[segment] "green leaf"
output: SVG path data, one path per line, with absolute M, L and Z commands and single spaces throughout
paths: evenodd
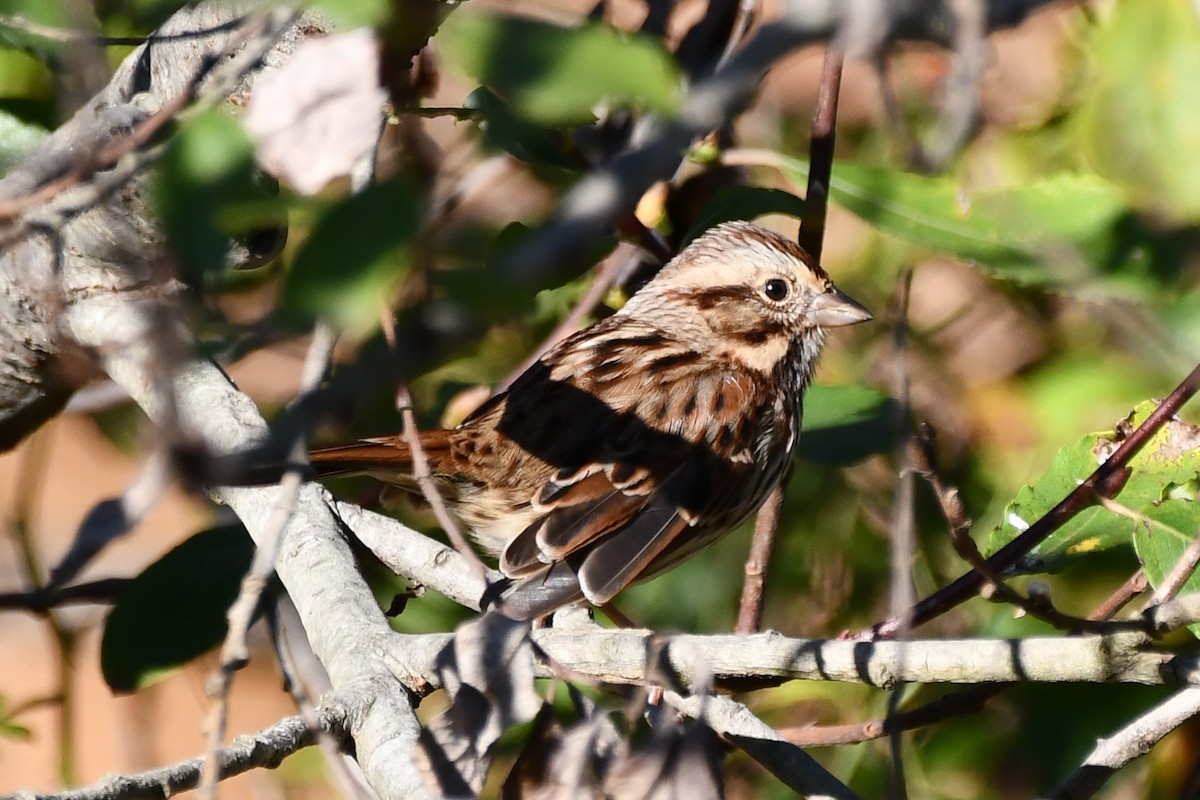
M 804 201 L 795 195 L 782 190 L 751 186 L 729 186 L 716 193 L 704 206 L 682 240 L 684 246 L 709 228 L 721 223 L 733 220 L 750 220 L 769 214 L 786 214 L 800 219 L 804 211 Z
M 398 182 L 386 182 L 374 185 L 337 203 L 319 219 L 297 254 L 285 281 L 282 297 L 284 314 L 295 317 L 319 316 L 327 319 L 353 337 L 364 337 L 377 327 L 381 312 L 410 269 L 408 247 L 417 231 L 420 209 L 418 194 L 409 187 Z
M 56 56 L 64 52 L 70 45 L 60 37 L 41 34 L 40 29 L 54 31 L 70 31 L 74 29 L 72 15 L 63 4 L 46 2 L 42 0 L 0 0 L 0 47 L 13 47 L 32 50 L 43 54 Z M 5 24 L 5 20 L 24 20 L 30 25 Z M 83 9 L 76 9 L 77 14 L 82 13 Z
M 1079 113 L 1086 157 L 1098 172 L 1125 187 L 1141 206 L 1156 211 L 1174 222 L 1200 222 L 1200 162 L 1195 157 L 1196 144 L 1200 137 L 1200 29 L 1195 5 L 1187 0 L 1161 0 L 1149 4 L 1140 0 L 1121 0 L 1095 25 L 1092 51 L 1094 71 Z
M 221 642 L 227 630 L 226 611 L 238 594 L 240 583 L 253 558 L 254 544 L 243 527 L 236 525 L 210 529 L 192 536 L 146 569 L 124 589 L 106 621 L 101 646 L 101 668 L 106 682 L 114 692 L 136 691 L 159 680 Z
M 886 451 L 893 446 L 895 405 L 891 398 L 864 387 L 811 386 L 805 395 L 803 423 L 798 449 L 800 458 L 811 462 L 833 465 L 847 465 L 861 460 L 873 454 Z
M 1022 186 L 967 192 L 958 179 L 948 176 L 932 177 L 840 162 L 834 164 L 830 194 L 832 200 L 885 232 L 912 243 L 949 253 L 1000 277 L 1032 286 L 1086 288 L 1092 285 L 1110 294 L 1145 295 L 1147 284 L 1144 276 L 1163 266 L 1150 256 L 1155 249 L 1153 234 L 1130 221 L 1130 211 L 1121 188 L 1096 175 L 1063 172 Z M 783 157 L 780 168 L 795 182 L 804 182 L 808 173 L 808 162 Z
M 681 72 L 662 44 L 648 37 L 632 36 L 600 23 L 587 23 L 571 29 L 532 19 L 490 13 L 466 7 L 447 18 L 437 38 L 447 60 L 459 70 L 511 102 L 515 111 L 530 120 L 553 128 L 591 121 L 595 104 L 603 102 L 643 107 L 662 114 L 670 114 L 678 104 Z
M 47 131 L 39 126 L 30 124 L 5 111 L 0 110 L 0 174 L 4 174 L 15 165 L 19 163 L 35 149 L 47 135 Z
M 1136 554 L 1144 569 L 1150 584 L 1156 589 L 1161 587 L 1194 537 L 1200 524 L 1200 504 L 1191 499 L 1170 499 L 1155 507 L 1146 520 L 1135 528 L 1133 542 Z M 1180 595 L 1200 591 L 1200 573 L 1193 572 L 1181 588 Z M 1200 637 L 1200 624 L 1193 624 L 1188 627 L 1194 635 Z
M 184 278 L 190 285 L 209 288 L 227 266 L 232 236 L 283 224 L 282 204 L 274 198 L 274 187 L 265 183 L 256 167 L 252 142 L 236 119 L 214 110 L 198 116 L 183 127 L 167 149 L 161 162 L 156 184 L 158 208 L 174 254 L 184 271 Z
M 1097 505 L 1077 513 L 1029 554 L 1035 570 L 1058 571 L 1072 558 L 1134 543 L 1136 535 L 1148 525 L 1153 529 L 1160 524 L 1173 527 L 1183 515 L 1194 515 L 1200 524 L 1200 508 L 1195 501 L 1195 486 L 1200 477 L 1200 430 L 1174 419 L 1162 428 L 1131 461 L 1132 474 L 1114 501 L 1133 515 L 1119 513 Z M 1052 508 L 1086 479 L 1119 443 L 1118 434 L 1112 431 L 1090 434 L 1058 452 L 1049 470 L 1036 482 L 1021 489 L 1005 511 L 1004 521 L 991 533 L 986 548 L 989 555 L 1001 548 Z M 1156 406 L 1147 401 L 1139 405 L 1121 427 L 1139 425 Z M 1196 530 L 1194 524 L 1183 530 Z
M 315 0 L 310 5 L 328 14 L 336 29 L 345 30 L 366 26 L 379 27 L 390 17 L 392 4 L 387 0 Z
M 31 738 L 31 731 L 25 726 L 16 722 L 4 696 L 0 694 L 0 739 L 8 739 L 26 741 Z
M 522 161 L 535 166 L 575 172 L 581 171 L 585 165 L 570 156 L 559 137 L 546 129 L 512 113 L 507 104 L 486 88 L 481 87 L 470 94 L 464 101 L 464 107 L 478 112 L 480 129 L 486 141 L 492 146 L 505 151 Z

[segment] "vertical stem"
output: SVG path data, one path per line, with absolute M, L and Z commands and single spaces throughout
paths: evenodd
M 44 588 L 42 563 L 32 536 L 34 514 L 43 486 L 42 480 L 49 446 L 50 428 L 44 428 L 34 433 L 26 443 L 21 465 L 14 490 L 15 502 L 12 532 L 29 586 L 35 590 Z M 47 608 L 43 615 L 50 629 L 58 662 L 58 688 L 56 694 L 59 710 L 58 742 L 59 748 L 59 777 L 65 787 L 78 784 L 74 730 L 75 711 L 73 677 L 77 640 L 75 633 L 63 624 L 58 614 L 51 608 Z
M 819 262 L 821 253 L 828 201 L 828 191 L 836 133 L 836 119 L 843 61 L 842 52 L 830 45 L 825 53 L 810 146 L 810 168 L 804 214 L 798 238 L 799 243 Z M 758 630 L 761 625 L 765 579 L 778 528 L 784 496 L 784 490 L 782 482 L 768 496 L 758 513 L 749 554 L 744 569 L 745 576 L 735 632 L 746 634 Z
M 830 44 L 826 50 L 822 68 L 820 88 L 814 117 L 810 147 L 810 168 L 805 199 L 805 208 L 797 242 L 819 263 L 823 248 L 823 239 L 827 215 L 829 187 L 836 136 L 836 118 L 844 58 L 839 50 Z

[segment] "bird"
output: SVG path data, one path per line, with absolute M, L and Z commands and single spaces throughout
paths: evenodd
M 508 579 L 496 609 L 515 620 L 534 619 L 581 600 L 602 607 L 630 584 L 654 576 L 723 536 L 752 514 L 788 473 L 801 431 L 803 400 L 828 330 L 873 319 L 870 311 L 835 287 L 827 274 L 805 250 L 788 238 L 745 220 L 715 225 L 682 250 L 615 313 L 563 339 L 453 429 L 420 431 L 419 438 L 434 485 L 446 506 Z M 316 450 L 309 457 L 317 477 L 365 474 L 419 497 L 411 450 L 399 434 Z

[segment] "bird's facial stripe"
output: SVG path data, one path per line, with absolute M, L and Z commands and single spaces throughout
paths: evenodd
M 693 302 L 700 310 L 709 311 L 715 308 L 749 300 L 757 300 L 756 296 L 748 287 L 741 285 L 728 285 L 724 286 L 709 286 L 690 291 L 678 293 L 680 298 Z

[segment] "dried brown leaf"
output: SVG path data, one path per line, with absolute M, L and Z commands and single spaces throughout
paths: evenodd
M 375 146 L 385 94 L 379 83 L 379 46 L 372 31 L 366 28 L 303 43 L 288 63 L 261 78 L 251 98 L 244 122 L 257 143 L 257 157 L 263 168 L 304 194 L 314 194 L 335 178 L 348 175 L 356 163 Z

